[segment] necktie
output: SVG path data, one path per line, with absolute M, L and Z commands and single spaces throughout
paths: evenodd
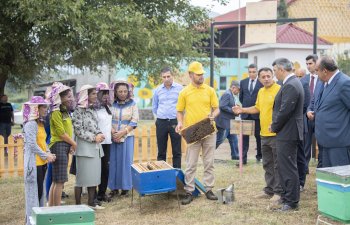
M 254 93 L 253 92 L 253 84 L 254 80 L 251 80 L 250 86 L 249 89 L 250 94 Z
M 311 77 L 310 88 L 309 86 L 310 90 L 310 96 L 312 97 L 313 96 L 314 88 L 314 77 L 312 74 Z

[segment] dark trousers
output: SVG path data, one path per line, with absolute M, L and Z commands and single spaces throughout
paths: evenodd
M 323 159 L 323 147 L 318 144 L 318 161 L 317 168 L 323 168 L 322 157 Z
M 254 120 L 255 122 L 255 130 L 254 135 L 256 139 L 256 143 L 257 149 L 256 159 L 260 160 L 262 158 L 261 147 L 260 127 L 260 120 Z M 247 155 L 249 148 L 249 136 L 247 135 L 243 135 L 243 163 L 246 163 L 247 161 Z M 248 117 L 246 120 L 253 120 Z
M 223 143 L 226 138 L 228 139 L 230 145 L 231 151 L 231 159 L 239 159 L 238 143 L 238 139 L 236 134 L 232 134 L 230 133 L 230 129 L 226 129 L 218 127 L 217 128 L 217 134 L 216 145 L 216 149 Z
M 41 166 L 37 166 L 37 182 L 38 192 L 38 196 L 39 202 L 43 195 L 44 181 L 47 168 L 47 164 Z
M 265 171 L 265 177 L 266 187 L 264 188 L 264 192 L 269 195 L 275 195 L 273 194 L 281 195 L 282 191 L 283 191 L 281 186 L 280 184 L 280 180 L 278 172 L 277 156 L 276 143 L 276 138 L 277 137 L 274 136 L 270 137 L 261 137 L 262 162 L 264 171 Z
M 107 189 L 109 172 L 109 168 L 110 152 L 110 144 L 102 144 L 103 152 L 104 150 L 104 155 L 101 159 L 101 182 L 99 186 L 98 187 L 98 196 L 99 196 L 103 197 L 105 194 Z
M 302 185 L 304 188 L 306 177 L 307 165 L 305 155 L 303 141 L 299 141 L 298 143 L 297 160 L 297 165 L 299 177 L 299 181 L 301 187 Z
M 172 149 L 173 161 L 173 167 L 176 168 L 181 168 L 181 136 L 177 133 L 175 132 L 175 128 L 177 125 L 177 119 L 157 119 L 156 122 L 156 132 L 158 149 L 158 153 L 157 160 L 162 160 L 166 161 L 167 145 L 168 139 L 168 135 L 170 135 Z
M 307 119 L 306 120 L 305 118 L 306 122 L 304 122 L 304 126 L 306 126 L 305 130 L 303 143 L 303 147 L 305 154 L 305 161 L 306 165 L 305 166 L 305 170 L 308 171 L 308 167 L 311 157 L 311 151 L 314 134 L 314 130 L 315 126 L 314 127 L 314 122 Z
M 298 172 L 297 165 L 297 161 L 298 141 L 288 141 L 276 140 L 277 156 L 278 169 L 280 177 L 280 181 L 283 191 L 281 197 L 282 201 L 292 207 L 297 207 L 300 197 L 300 188 Z
M 0 135 L 3 136 L 4 140 L 4 143 L 7 144 L 8 142 L 8 137 L 11 133 L 11 125 L 12 127 L 11 123 L 0 123 Z
M 341 148 L 327 148 L 322 146 L 322 167 L 332 167 L 337 166 L 350 165 L 350 146 L 345 147 Z

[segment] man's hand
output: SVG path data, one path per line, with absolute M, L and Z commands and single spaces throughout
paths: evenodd
M 213 114 L 209 114 L 208 117 L 212 123 L 214 121 L 214 117 Z
M 314 116 L 314 111 L 308 111 L 307 114 L 307 118 L 308 116 L 309 120 L 314 120 L 315 114 Z
M 232 110 L 233 112 L 238 115 L 243 113 L 243 109 L 238 105 L 234 106 L 233 105 Z
M 176 132 L 180 134 L 181 131 L 183 127 L 182 123 L 178 122 L 177 127 L 176 125 L 175 132 Z
M 269 132 L 273 133 L 272 128 L 271 130 L 271 126 L 270 124 L 268 128 Z

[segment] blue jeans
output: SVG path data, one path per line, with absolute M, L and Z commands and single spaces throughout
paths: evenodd
M 230 134 L 230 129 L 224 129 L 217 127 L 218 133 L 217 131 L 216 148 L 220 147 L 218 146 L 223 143 L 226 138 L 228 139 L 230 145 L 231 151 L 231 159 L 237 159 L 239 158 L 238 145 L 238 139 L 236 134 Z

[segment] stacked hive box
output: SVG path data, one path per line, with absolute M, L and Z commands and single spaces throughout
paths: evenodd
M 316 174 L 317 186 L 318 206 L 318 210 L 325 215 L 343 222 L 350 223 L 350 165 L 346 166 L 332 167 L 317 169 Z
M 42 207 L 33 207 L 32 215 L 30 219 L 32 225 L 49 225 L 47 224 L 54 225 L 95 225 L 95 216 L 94 211 L 86 205 L 68 205 L 66 206 Z

